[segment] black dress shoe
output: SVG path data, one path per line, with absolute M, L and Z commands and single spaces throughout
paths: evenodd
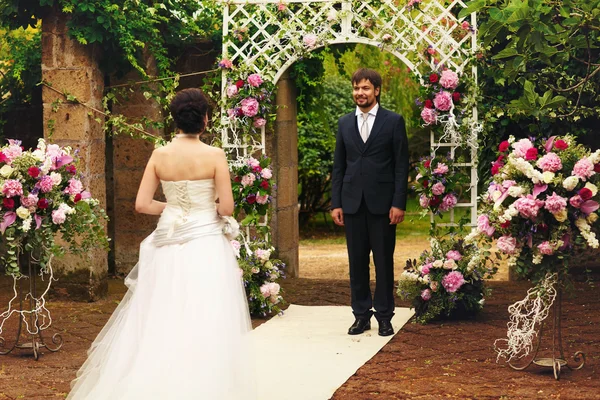
M 348 334 L 351 335 L 356 335 L 361 334 L 366 330 L 370 330 L 371 328 L 370 320 L 369 319 L 365 319 L 357 318 L 350 328 L 349 327 Z
M 394 334 L 394 330 L 390 320 L 381 320 L 383 321 L 379 321 L 379 325 L 378 334 L 381 336 L 389 336 Z

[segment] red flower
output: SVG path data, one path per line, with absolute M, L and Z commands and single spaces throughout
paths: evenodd
M 428 180 L 424 180 L 423 183 L 423 187 L 427 188 L 429 184 L 429 181 Z
M 430 73 L 429 79 L 431 83 L 437 83 L 439 81 L 439 77 L 436 73 L 432 73 L 431 75 Z
M 240 181 L 241 183 L 241 178 L 239 176 L 235 176 L 234 179 L 234 181 L 239 183 Z
M 5 162 L 7 161 L 7 157 L 3 154 L 5 153 L 0 152 L 0 162 Z
M 492 165 L 491 172 L 492 176 L 498 174 L 499 170 L 503 167 L 503 164 L 498 162 L 494 162 Z
M 424 167 L 426 168 L 430 168 L 431 160 L 426 160 L 423 164 Z
M 40 173 L 40 169 L 37 167 L 33 166 L 28 169 L 28 173 L 32 178 L 36 178 L 38 177 Z
M 429 205 L 432 207 L 435 207 L 441 204 L 442 200 L 441 196 L 433 196 L 430 201 Z
M 260 184 L 260 187 L 264 189 L 268 189 L 269 187 L 269 182 L 267 180 L 263 180 Z
M 590 199 L 594 196 L 593 195 L 592 191 L 588 188 L 584 187 L 578 191 L 579 196 L 585 201 Z
M 509 149 L 510 145 L 508 141 L 506 139 L 505 141 L 501 142 L 499 146 L 499 151 L 501 152 L 505 152 Z
M 244 80 L 241 80 L 241 79 L 237 81 L 236 82 L 235 84 L 238 89 L 242 88 L 244 85 Z
M 452 94 L 452 98 L 455 103 L 459 102 L 461 98 L 461 94 L 459 92 L 455 92 Z
M 599 173 L 600 173 L 600 163 L 598 164 L 594 164 L 594 172 Z
M 554 141 L 554 147 L 559 150 L 564 150 L 568 148 L 569 147 L 568 143 L 561 139 Z
M 73 201 L 75 202 L 73 203 L 76 203 L 80 201 L 82 197 L 80 193 L 79 193 L 77 194 L 76 194 Z
M 505 156 L 506 155 L 500 154 L 496 161 L 497 163 L 501 163 L 504 160 Z
M 426 108 L 433 109 L 434 107 L 433 101 L 429 99 L 427 99 L 424 103 L 424 107 Z
M 42 209 L 46 209 L 48 207 L 49 203 L 47 199 L 43 198 L 42 198 L 38 200 L 37 204 L 38 208 Z
M 510 221 L 505 221 L 503 224 L 502 222 L 500 226 L 505 229 L 509 227 L 510 225 Z
M 3 207 L 9 209 L 10 209 L 14 208 L 15 203 L 13 199 L 9 198 L 4 198 L 3 201 Z
M 254 204 L 256 201 L 256 196 L 255 194 L 251 194 L 249 195 L 248 195 L 246 199 L 249 205 L 250 204 Z
M 67 165 L 69 166 L 65 166 L 67 167 L 65 168 L 67 172 L 71 174 L 75 174 L 76 172 L 76 167 L 73 165 Z
M 546 223 L 542 223 L 538 225 L 538 230 L 542 231 L 540 232 L 544 232 L 548 231 L 548 225 L 544 224 Z
M 532 147 L 527 150 L 525 157 L 526 160 L 534 160 L 536 159 L 538 155 L 538 151 L 536 148 Z

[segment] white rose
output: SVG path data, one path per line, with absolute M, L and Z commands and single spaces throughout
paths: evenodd
M 493 192 L 492 197 L 493 201 L 495 202 L 502 196 L 502 192 L 497 190 Z
M 12 167 L 8 165 L 4 165 L 1 169 L 0 167 L 0 175 L 6 178 L 10 177 L 13 171 L 13 169 Z
M 513 186 L 508 189 L 508 194 L 512 197 L 519 197 L 524 193 L 525 189 L 519 186 Z
M 22 219 L 26 219 L 30 216 L 30 212 L 27 208 L 20 206 L 16 211 L 17 216 L 21 218 Z
M 36 149 L 36 150 L 32 152 L 32 154 L 36 159 L 40 161 L 44 161 L 45 159 L 45 153 L 41 150 L 40 149 Z
M 600 150 L 596 150 L 595 152 L 591 154 L 588 158 L 593 164 L 596 164 L 600 162 Z
M 62 177 L 59 173 L 53 172 L 50 175 L 51 179 L 52 178 L 54 186 L 55 186 L 60 184 L 62 180 Z
M 60 210 L 66 214 L 69 215 L 75 213 L 75 209 L 71 207 L 64 203 L 61 203 L 58 208 Z
M 564 209 L 563 210 L 559 212 L 554 214 L 555 219 L 559 222 L 564 222 L 567 218 L 567 211 L 568 210 Z
M 555 176 L 555 173 L 550 171 L 546 171 L 542 173 L 542 176 L 545 183 L 547 184 L 551 183 Z
M 439 268 L 443 267 L 443 261 L 441 260 L 437 260 L 433 262 L 432 265 L 435 268 Z
M 563 182 L 563 186 L 565 189 L 570 191 L 574 189 L 577 185 L 579 181 L 579 178 L 575 176 L 569 176 L 571 177 L 567 177 Z
M 598 190 L 597 186 L 591 183 L 592 182 L 587 182 L 585 186 L 585 188 L 587 188 L 592 191 L 592 195 L 594 196 L 596 195 Z
M 592 224 L 596 222 L 598 219 L 598 215 L 595 213 L 591 213 L 587 218 L 588 223 Z

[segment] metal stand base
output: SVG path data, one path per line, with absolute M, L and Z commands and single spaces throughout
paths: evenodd
M 0 336 L 0 355 L 6 355 L 17 349 L 32 350 L 34 358 L 37 361 L 40 355 L 40 349 L 44 348 L 52 352 L 57 352 L 63 345 L 63 337 L 59 334 L 52 335 L 52 344 L 56 346 L 49 346 L 45 341 L 41 331 L 47 328 L 40 325 L 37 293 L 35 269 L 29 255 L 28 260 L 28 274 L 29 284 L 28 288 L 23 282 L 24 278 L 19 279 L 19 309 L 20 313 L 18 313 L 19 322 L 14 343 L 10 348 L 7 348 L 5 339 Z M 26 332 L 23 332 L 23 324 L 27 327 Z M 26 342 L 21 342 L 24 336 Z M 27 310 L 23 307 L 26 303 Z M 49 277 L 50 281 L 53 278 Z

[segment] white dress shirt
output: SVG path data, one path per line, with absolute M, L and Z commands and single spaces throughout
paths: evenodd
M 371 132 L 374 124 L 377 112 L 379 108 L 379 104 L 377 102 L 374 107 L 368 112 L 368 121 L 367 119 L 368 130 L 369 136 Z M 356 113 L 358 126 L 360 132 L 360 127 L 362 126 L 363 120 L 363 113 L 357 105 L 355 115 Z

